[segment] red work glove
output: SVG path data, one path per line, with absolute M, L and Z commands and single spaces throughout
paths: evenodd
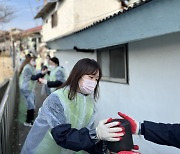
M 141 154 L 139 152 L 131 151 L 122 151 L 120 152 L 116 153 L 118 154 Z M 133 147 L 134 150 L 139 150 L 139 146 L 138 145 L 134 145 L 134 149 Z
M 131 151 L 122 151 L 120 152 L 116 153 L 118 154 L 141 154 L 139 152 Z
M 118 115 L 125 119 L 129 121 L 131 126 L 131 130 L 132 134 L 138 134 L 139 130 L 139 123 L 127 115 L 120 112 L 118 112 Z

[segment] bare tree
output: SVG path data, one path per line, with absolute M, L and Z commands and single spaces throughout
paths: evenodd
M 6 23 L 10 21 L 12 19 L 15 12 L 13 8 L 11 6 L 1 5 L 0 6 L 0 23 Z

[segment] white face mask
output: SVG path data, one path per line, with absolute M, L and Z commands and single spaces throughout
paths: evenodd
M 80 91 L 84 94 L 92 94 L 93 93 L 95 88 L 97 84 L 97 81 L 95 81 L 87 79 L 82 78 L 83 80 L 83 81 L 82 85 L 79 84 Z
M 49 65 L 48 68 L 49 71 L 53 71 L 55 68 L 55 66 L 53 65 Z
M 31 60 L 30 63 L 32 66 L 35 66 L 36 62 L 35 64 L 35 61 Z

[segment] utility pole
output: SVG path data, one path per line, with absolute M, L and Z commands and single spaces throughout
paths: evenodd
M 16 66 L 16 50 L 14 44 L 14 40 L 12 32 L 12 28 L 10 31 L 10 40 L 11 42 L 10 51 L 12 54 L 13 66 L 14 70 Z

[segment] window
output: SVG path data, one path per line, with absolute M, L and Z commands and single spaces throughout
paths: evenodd
M 57 25 L 57 10 L 51 17 L 51 24 L 52 28 L 56 27 Z
M 41 37 L 38 38 L 38 39 L 39 44 L 40 43 L 42 42 Z
M 105 80 L 114 82 L 127 83 L 128 83 L 127 59 L 127 45 L 122 45 L 122 46 L 107 48 L 102 49 L 98 50 L 97 51 L 97 60 L 100 65 L 102 69 L 103 77 L 102 79 Z

